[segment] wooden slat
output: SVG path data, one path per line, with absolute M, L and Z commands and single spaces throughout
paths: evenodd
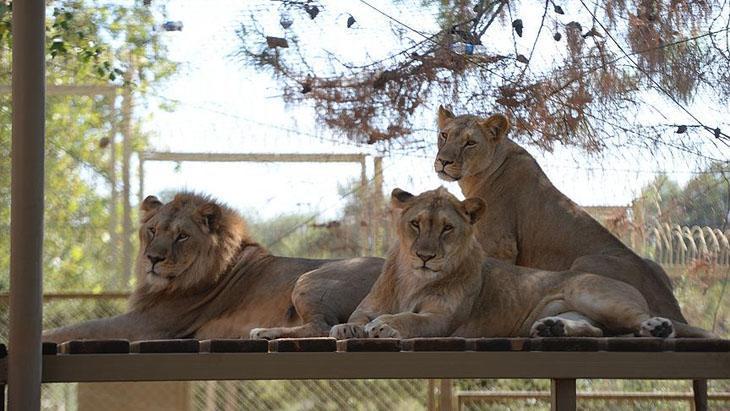
M 597 338 L 588 338 L 566 337 L 557 338 L 553 337 L 548 337 L 544 338 L 536 338 L 531 340 L 530 345 L 530 351 L 598 351 L 601 347 L 601 340 Z
M 130 352 L 130 344 L 128 340 L 73 340 L 62 343 L 58 345 L 58 352 L 62 354 L 124 354 Z
M 643 337 L 641 338 L 629 337 L 627 338 L 606 338 L 603 344 L 607 351 L 626 352 L 655 352 L 662 351 L 664 346 L 664 339 L 660 338 L 653 338 Z
M 468 339 L 466 343 L 468 350 L 481 351 L 526 351 L 530 350 L 530 343 L 531 339 L 527 338 L 480 338 L 476 339 Z
M 199 353 L 199 341 L 192 339 L 171 339 L 169 340 L 146 340 L 133 342 L 130 346 L 130 351 L 133 353 L 139 353 L 143 354 L 150 353 Z
M 277 339 L 269 341 L 269 351 L 274 352 L 327 352 L 337 351 L 336 339 L 327 337 L 321 338 L 287 338 Z
M 47 342 L 43 342 L 42 345 L 42 354 L 45 355 L 56 355 L 58 352 L 58 347 L 56 343 Z
M 730 352 L 730 340 L 694 338 L 678 338 L 671 341 L 673 344 L 673 350 L 679 352 Z
M 401 346 L 403 351 L 417 351 L 421 352 L 428 351 L 462 351 L 466 350 L 466 338 L 448 337 L 446 338 L 419 338 L 405 339 L 401 341 Z
M 211 339 L 200 341 L 199 349 L 201 353 L 266 353 L 268 350 L 268 340 L 256 339 L 253 340 L 249 339 Z
M 388 338 L 360 338 L 358 339 L 349 339 L 337 341 L 337 350 L 344 352 L 397 352 L 401 350 L 401 340 Z

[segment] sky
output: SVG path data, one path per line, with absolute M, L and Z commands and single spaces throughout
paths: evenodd
M 155 110 L 145 127 L 152 137 L 150 150 L 185 152 L 275 153 L 360 153 L 384 156 L 385 193 L 397 187 L 417 193 L 443 185 L 460 196 L 458 185 L 439 180 L 433 171 L 432 163 L 436 152 L 435 114 L 439 102 L 431 104 L 433 116 L 422 113 L 425 132 L 422 137 L 429 145 L 416 153 L 399 152 L 379 153 L 372 147 L 357 145 L 315 124 L 313 112 L 307 106 L 287 106 L 279 96 L 282 92 L 270 75 L 249 69 L 234 55 L 239 44 L 235 31 L 254 9 L 268 35 L 287 36 L 279 23 L 283 10 L 271 1 L 216 0 L 208 2 L 177 0 L 165 3 L 166 20 L 182 21 L 183 31 L 164 33 L 171 59 L 180 63 L 181 71 L 152 94 L 142 107 L 153 107 L 158 103 L 175 103 L 171 113 Z M 360 180 L 361 164 L 189 163 L 145 162 L 144 195 L 163 193 L 183 189 L 209 193 L 253 217 L 265 219 L 288 213 L 318 213 L 321 220 L 336 218 L 349 182 Z M 557 147 L 551 154 L 528 146 L 555 186 L 581 205 L 627 205 L 661 169 L 683 184 L 703 165 L 691 156 L 680 153 L 665 153 L 660 161 L 646 151 L 609 150 L 598 156 L 588 156 L 578 148 Z M 295 20 L 295 24 L 312 24 L 300 32 L 306 45 L 333 53 L 346 60 L 364 61 L 398 48 L 397 39 L 389 32 L 386 18 L 356 0 L 327 2 L 327 13 L 312 21 Z M 372 0 L 372 4 L 422 32 L 431 33 L 439 30 L 427 15 L 385 0 Z M 705 122 L 715 125 L 722 116 L 730 117 L 730 109 L 720 108 L 713 110 L 698 110 Z M 678 111 L 650 93 L 646 97 L 665 114 Z M 525 22 L 539 20 L 539 9 L 518 11 Z M 646 109 L 636 114 L 656 123 L 657 112 Z M 343 26 L 350 13 L 358 20 L 351 30 Z M 534 35 L 526 25 L 524 41 L 531 44 Z M 533 59 L 548 61 L 549 51 L 541 55 L 539 51 Z M 372 161 L 367 161 L 366 175 L 372 179 Z M 323 35 L 321 28 L 327 25 L 335 27 Z M 512 47 L 511 39 L 501 39 L 508 49 Z M 721 158 L 730 158 L 730 151 L 719 152 Z

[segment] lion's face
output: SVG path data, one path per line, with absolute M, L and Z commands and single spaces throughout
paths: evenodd
M 472 249 L 468 243 L 475 241 L 473 225 L 481 215 L 484 209 L 484 201 L 476 198 L 460 201 L 442 187 L 435 190 L 425 192 L 417 196 L 399 189 L 392 190 L 392 207 L 400 212 L 398 217 L 398 233 L 401 251 L 401 256 L 407 256 L 407 260 L 413 270 L 426 276 L 432 276 L 442 272 L 452 272 L 454 265 L 463 260 L 464 254 Z
M 141 206 L 142 221 L 139 232 L 140 248 L 137 260 L 138 279 L 144 279 L 152 291 L 189 289 L 215 281 L 221 270 L 225 268 L 233 257 L 245 235 L 245 225 L 242 219 L 233 211 L 212 201 L 206 197 L 193 194 L 181 193 L 168 203 L 163 205 L 155 196 L 146 197 Z
M 451 112 L 440 106 L 438 116 L 439 129 L 438 144 L 438 153 L 433 166 L 439 177 L 447 181 L 457 181 L 464 177 L 472 176 L 486 169 L 493 159 L 496 148 L 503 140 L 509 130 L 509 121 L 504 115 L 498 114 L 493 115 L 486 119 L 469 115 L 454 116 Z

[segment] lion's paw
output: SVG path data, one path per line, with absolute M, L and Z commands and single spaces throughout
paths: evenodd
M 546 317 L 535 322 L 532 326 L 530 332 L 530 337 L 564 337 L 566 334 L 564 321 L 559 317 Z
M 367 337 L 363 327 L 357 324 L 346 323 L 344 324 L 339 324 L 332 327 L 329 334 L 330 337 L 335 338 L 339 340 L 353 338 L 360 338 Z
M 401 338 L 400 332 L 386 323 L 376 319 L 367 324 L 364 329 L 365 333 L 368 337 L 375 338 Z
M 249 338 L 252 339 L 265 339 L 270 340 L 279 338 L 280 334 L 276 328 L 255 328 L 250 331 Z
M 641 323 L 639 333 L 640 336 L 644 337 L 648 337 L 671 338 L 675 337 L 675 331 L 673 326 L 671 320 L 660 317 L 653 317 Z

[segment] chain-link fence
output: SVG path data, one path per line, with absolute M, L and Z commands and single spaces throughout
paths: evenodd
M 438 391 L 426 380 L 304 380 L 297 381 L 158 382 L 136 383 L 48 384 L 43 389 L 43 408 L 49 410 L 188 410 L 328 410 L 342 409 L 365 410 L 415 410 L 428 409 Z M 693 264 L 665 266 L 675 285 L 675 291 L 690 322 L 715 331 L 719 335 L 728 337 L 730 328 L 727 299 L 723 298 L 728 266 L 715 265 L 700 268 Z M 547 409 L 549 404 L 539 395 L 529 398 L 510 396 L 498 396 L 498 392 L 546 392 L 550 383 L 545 380 L 454 380 L 454 403 L 460 398 L 460 393 L 487 392 L 483 397 L 459 403 L 463 409 L 474 410 L 530 409 Z M 65 293 L 46 295 L 44 306 L 44 329 L 117 314 L 125 310 L 128 293 Z M 644 381 L 586 380 L 579 383 L 578 390 L 584 392 L 637 392 L 665 394 L 690 392 L 691 384 L 687 381 Z M 688 403 L 680 398 L 661 400 L 652 397 L 644 398 L 587 398 L 579 400 L 580 407 L 587 409 L 676 409 Z M 0 341 L 7 341 L 8 323 L 8 295 L 0 295 Z M 729 392 L 730 384 L 724 381 L 711 381 L 710 392 Z M 721 408 L 730 406 L 730 401 L 717 399 L 712 402 Z

